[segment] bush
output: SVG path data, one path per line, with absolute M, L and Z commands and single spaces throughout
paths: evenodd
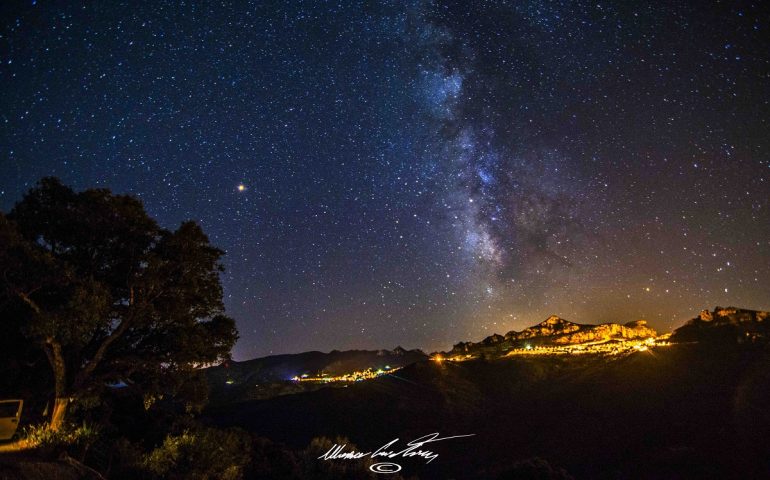
M 88 449 L 98 438 L 100 434 L 99 426 L 84 422 L 80 425 L 66 424 L 56 431 L 50 429 L 48 423 L 28 426 L 24 431 L 24 441 L 31 447 L 36 448 L 44 456 L 57 456 L 61 453 L 65 452 L 74 457 L 82 458 Z
M 167 479 L 183 479 L 206 480 L 212 479 L 237 480 L 243 478 L 243 470 L 250 460 L 250 437 L 246 433 L 236 429 L 224 430 L 200 427 L 193 430 L 186 430 L 178 435 L 168 435 L 160 446 L 144 457 L 143 466 L 152 476 Z

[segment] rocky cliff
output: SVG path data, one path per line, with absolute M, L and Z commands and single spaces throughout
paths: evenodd
M 509 340 L 520 340 L 538 337 L 547 337 L 567 334 L 579 331 L 583 325 L 577 324 L 563 319 L 554 315 L 537 325 L 525 329 L 520 332 L 513 331 L 506 333 L 505 338 Z
M 520 347 L 524 344 L 546 345 L 555 344 L 559 345 L 601 341 L 616 339 L 637 339 L 657 337 L 656 331 L 648 326 L 646 321 L 642 320 L 627 323 L 623 325 L 612 323 L 595 325 L 574 323 L 554 315 L 538 324 L 520 331 L 511 331 L 503 335 L 495 334 L 486 338 L 480 342 L 460 342 L 451 349 L 450 355 L 467 354 L 491 349 L 502 350 Z
M 647 322 L 643 320 L 640 320 L 621 325 L 613 323 L 596 325 L 588 328 L 581 329 L 573 333 L 563 335 L 553 341 L 559 344 L 572 344 L 606 340 L 611 339 L 634 339 L 656 337 L 658 332 L 647 326 Z

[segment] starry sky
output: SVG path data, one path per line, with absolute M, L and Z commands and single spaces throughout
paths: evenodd
M 228 314 L 236 319 L 241 337 L 233 352 L 236 359 L 313 350 L 407 347 L 429 351 L 538 323 L 552 313 L 582 323 L 645 319 L 664 332 L 714 305 L 770 309 L 770 13 L 762 2 L 673 2 L 495 1 L 272 2 L 150 2 L 2 2 L 0 9 L 0 209 L 7 211 L 39 178 L 53 174 L 77 189 L 103 187 L 141 197 L 149 213 L 168 229 L 189 218 L 200 223 L 213 243 L 227 252 L 223 277 Z

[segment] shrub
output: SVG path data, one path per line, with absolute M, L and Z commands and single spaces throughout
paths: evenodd
M 100 435 L 100 428 L 93 424 L 84 422 L 80 425 L 72 424 L 65 424 L 58 430 L 51 430 L 48 423 L 28 426 L 24 431 L 24 440 L 29 446 L 37 449 L 45 456 L 56 456 L 64 451 L 72 456 L 82 458 L 87 450 Z
M 152 476 L 167 479 L 183 479 L 206 480 L 212 479 L 237 480 L 243 478 L 243 470 L 250 460 L 250 437 L 246 433 L 236 429 L 223 430 L 202 427 L 192 430 L 186 430 L 178 435 L 168 435 L 160 446 L 144 457 L 143 466 Z

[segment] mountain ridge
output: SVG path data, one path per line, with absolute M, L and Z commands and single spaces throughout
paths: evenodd
M 492 359 L 521 354 L 584 354 L 618 355 L 669 343 L 694 343 L 701 342 L 732 343 L 761 342 L 770 337 L 770 312 L 732 307 L 723 308 L 717 306 L 713 311 L 705 310 L 670 333 L 661 336 L 643 320 L 620 323 L 585 324 L 573 322 L 552 314 L 543 321 L 519 331 L 512 330 L 503 335 L 495 333 L 477 342 L 459 342 L 448 352 L 434 352 L 428 355 L 419 349 L 407 350 L 400 346 L 390 350 L 333 350 L 327 353 L 316 351 L 268 356 L 239 362 L 231 361 L 205 370 L 213 396 L 219 402 L 243 401 L 305 392 L 329 386 L 342 386 L 356 378 L 367 378 L 397 370 L 428 359 L 465 361 L 477 358 Z
M 467 354 L 490 349 L 501 350 L 546 344 L 565 345 L 599 341 L 655 338 L 659 335 L 653 328 L 649 327 L 646 320 L 639 320 L 628 322 L 622 325 L 617 323 L 585 324 L 572 322 L 555 315 L 551 315 L 545 320 L 537 324 L 519 331 L 512 330 L 504 335 L 494 334 L 487 337 L 478 342 L 459 342 L 448 352 L 439 352 L 450 355 Z
M 475 348 L 502 346 L 506 344 L 527 341 L 535 344 L 550 343 L 562 345 L 617 339 L 641 339 L 658 337 L 658 332 L 643 319 L 631 321 L 625 323 L 607 322 L 595 324 L 573 322 L 556 315 L 551 315 L 544 320 L 520 331 L 512 330 L 503 335 L 496 333 L 488 336 L 477 342 L 467 341 L 460 341 L 448 352 L 435 352 L 431 354 L 442 353 L 465 353 Z M 743 326 L 743 331 L 747 331 L 747 326 L 762 322 L 770 317 L 770 312 L 736 307 L 723 307 L 717 306 L 712 310 L 704 309 L 696 316 L 670 332 L 675 340 L 684 341 L 693 335 L 692 331 L 699 330 L 710 327 Z M 327 358 L 350 355 L 373 355 L 377 357 L 407 357 L 421 359 L 429 357 L 422 349 L 406 349 L 399 345 L 391 350 L 383 349 L 373 350 L 359 349 L 341 350 L 333 349 L 327 353 L 316 350 L 297 353 L 280 354 L 239 361 L 230 360 L 223 366 L 241 369 L 256 365 L 275 365 L 289 363 L 294 360 L 310 357 Z M 324 370 L 324 366 L 314 366 L 309 369 Z M 272 379 L 283 379 L 287 375 L 283 373 Z M 333 370 L 329 373 L 340 373 Z

